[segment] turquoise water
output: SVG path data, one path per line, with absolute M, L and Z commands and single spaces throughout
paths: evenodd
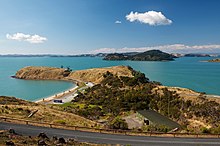
M 136 61 L 105 61 L 98 57 L 0 57 L 0 95 L 14 96 L 28 100 L 34 100 L 54 94 L 65 90 L 69 88 L 74 86 L 73 84 L 68 82 L 54 81 L 32 81 L 13 79 L 9 77 L 15 74 L 17 70 L 23 67 L 28 66 L 44 66 L 59 67 L 62 65 L 65 67 L 69 66 L 72 70 L 78 70 L 99 67 L 106 67 L 120 65 L 130 65 L 135 69 L 145 73 L 147 77 L 148 77 L 152 80 L 158 81 L 165 85 L 170 86 L 176 86 L 188 88 L 198 91 L 203 92 L 210 94 L 220 95 L 220 63 L 199 62 L 202 61 L 211 59 L 213 58 L 197 57 L 185 57 L 176 59 L 176 61 L 168 62 L 158 62 Z

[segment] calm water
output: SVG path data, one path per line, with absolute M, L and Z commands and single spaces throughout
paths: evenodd
M 152 80 L 158 81 L 165 85 L 170 86 L 176 86 L 189 88 L 197 91 L 204 92 L 209 94 L 213 94 L 220 95 L 220 63 L 199 62 L 203 60 L 208 60 L 212 58 L 200 58 L 198 57 L 190 58 L 185 57 L 176 59 L 176 61 L 168 62 L 127 61 L 103 61 L 102 58 L 82 57 L 16 57 L 0 57 L 0 95 L 14 96 L 25 99 L 30 100 L 34 100 L 54 94 L 65 90 L 74 86 L 76 86 L 69 82 L 53 81 L 30 81 L 14 79 L 10 78 L 10 76 L 15 74 L 17 70 L 23 67 L 28 66 L 44 66 L 59 67 L 62 65 L 65 67 L 69 66 L 72 70 L 78 70 L 91 68 L 98 67 L 106 67 L 118 65 L 130 65 L 135 69 L 145 73 L 147 77 L 148 77 Z

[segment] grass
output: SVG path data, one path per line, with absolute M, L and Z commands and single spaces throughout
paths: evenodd
M 93 127 L 91 126 L 97 125 L 97 123 L 93 121 L 87 119 L 69 112 L 62 110 L 59 108 L 52 108 L 55 106 L 52 106 L 37 104 L 22 100 L 11 97 L 1 97 L 0 95 L 0 102 L 2 98 L 3 99 L 8 102 L 1 103 L 0 106 L 0 116 L 15 118 L 19 119 L 35 121 L 38 122 L 55 123 L 78 126 L 83 126 L 87 125 L 89 127 Z M 35 110 L 39 110 L 30 118 L 28 118 L 28 115 Z M 77 106 L 84 107 L 84 105 L 82 104 L 73 105 L 73 106 Z M 71 106 L 70 102 L 63 106 Z
M 74 103 L 69 102 L 59 105 L 57 105 L 64 108 L 68 107 L 77 108 L 83 109 L 86 105 L 87 104 L 79 103 Z M 93 108 L 97 106 L 98 105 L 93 105 L 91 104 L 87 107 L 89 108 Z M 98 106 L 101 108 L 102 108 L 102 106 Z

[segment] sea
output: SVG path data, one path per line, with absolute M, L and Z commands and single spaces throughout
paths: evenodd
M 73 70 L 79 70 L 95 68 L 106 67 L 121 65 L 128 65 L 137 70 L 142 72 L 152 81 L 157 81 L 162 83 L 162 85 L 188 88 L 200 92 L 204 92 L 208 94 L 215 95 L 220 95 L 220 63 L 203 62 L 207 60 L 213 59 L 213 57 L 183 57 L 175 59 L 175 61 L 166 62 L 146 61 L 108 61 L 104 60 L 100 57 L 0 57 L 0 95 L 5 96 L 12 96 L 31 101 L 35 101 L 67 90 L 76 86 L 74 83 L 62 81 L 52 81 L 48 80 L 44 81 L 28 80 L 15 79 L 11 77 L 21 68 L 28 66 L 33 66 L 68 67 Z

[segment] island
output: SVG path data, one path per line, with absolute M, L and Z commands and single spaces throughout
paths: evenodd
M 150 50 L 145 52 L 132 54 L 115 53 L 106 55 L 103 59 L 104 60 L 123 60 L 140 61 L 173 61 L 176 56 L 163 52 L 159 50 Z
M 216 58 L 214 59 L 209 60 L 206 62 L 220 62 L 220 58 Z

